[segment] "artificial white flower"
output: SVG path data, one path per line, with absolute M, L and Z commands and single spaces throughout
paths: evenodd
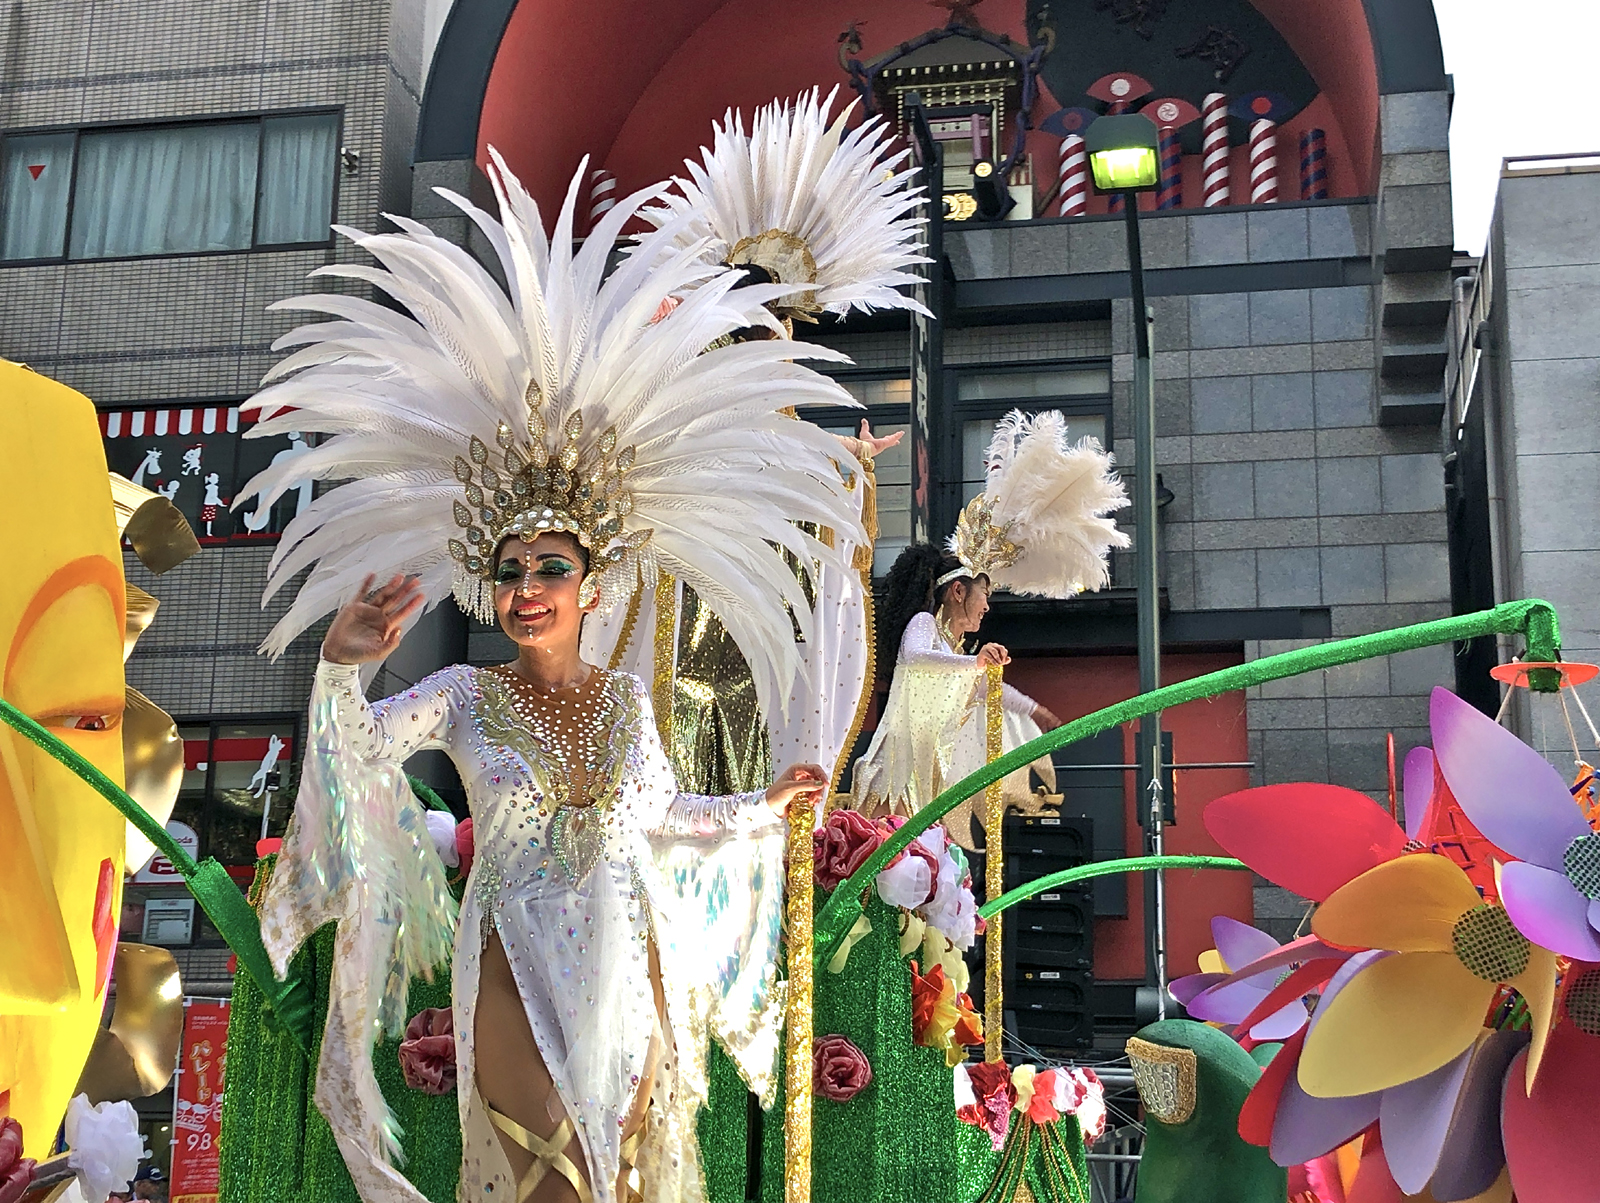
M 125 1192 L 147 1152 L 143 1138 L 138 1131 L 138 1116 L 132 1105 L 126 1101 L 104 1102 L 91 1107 L 84 1093 L 71 1099 L 65 1121 L 65 1131 L 69 1149 L 68 1165 L 75 1171 L 86 1200 L 103 1200 L 113 1192 Z

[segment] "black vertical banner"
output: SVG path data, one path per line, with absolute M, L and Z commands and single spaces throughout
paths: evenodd
M 932 317 L 914 312 L 911 317 L 911 442 L 912 490 L 911 535 L 914 542 L 933 542 L 931 521 L 933 488 L 931 428 L 936 416 L 942 414 L 943 352 L 942 318 L 944 285 L 942 231 L 944 214 L 942 149 L 928 127 L 920 95 L 911 92 L 903 98 L 908 130 L 922 170 L 920 180 L 926 190 L 920 212 L 927 222 L 924 228 L 930 263 L 919 265 L 922 282 L 913 289 L 913 296 L 929 310 Z

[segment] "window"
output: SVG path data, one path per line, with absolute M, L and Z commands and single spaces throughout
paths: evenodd
M 256 500 L 235 511 L 230 509 L 236 495 L 253 477 L 270 464 L 304 455 L 312 443 L 302 432 L 292 431 L 256 440 L 242 436 L 255 422 L 254 415 L 241 415 L 236 403 L 219 402 L 206 405 L 102 411 L 99 416 L 109 468 L 147 488 L 165 495 L 184 515 L 202 543 L 276 538 L 286 525 L 312 502 L 314 485 L 309 479 L 290 488 L 265 511 Z
M 1069 438 L 1074 442 L 1089 435 L 1109 447 L 1110 371 L 1105 363 L 1042 367 L 1014 371 L 962 372 L 956 380 L 956 407 L 960 422 L 961 505 L 965 504 L 982 491 L 985 483 L 985 455 L 998 420 L 1015 407 L 1030 413 L 1056 408 L 1066 417 Z
M 299 716 L 285 716 L 275 719 L 188 725 L 179 723 L 179 734 L 184 742 L 185 768 L 173 817 L 194 829 L 199 835 L 201 857 L 214 856 L 225 865 L 254 865 L 258 839 L 283 836 L 293 804 L 292 767 Z
M 56 132 L 9 136 L 0 145 L 0 257 L 7 260 L 88 259 L 247 250 L 252 248 L 326 242 L 330 235 L 339 117 L 332 112 L 194 124 Z
M 863 417 L 871 423 L 873 433 L 881 437 L 904 431 L 901 442 L 875 458 L 876 499 L 879 533 L 874 549 L 874 576 L 884 576 L 902 550 L 911 543 L 912 482 L 909 425 L 910 379 L 905 377 L 881 379 L 842 379 L 838 382 L 866 407 L 866 412 L 832 411 L 818 422 L 828 432 L 848 436 L 857 435 Z

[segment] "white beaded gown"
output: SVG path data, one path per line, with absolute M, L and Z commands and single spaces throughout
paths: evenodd
M 316 1095 L 365 1203 L 421 1203 L 422 1196 L 390 1165 L 398 1148 L 370 1066 L 377 1026 L 404 1023 L 403 982 L 442 949 L 416 928 L 449 929 L 449 897 L 438 890 L 443 874 L 399 765 L 419 749 L 442 749 L 452 757 L 464 782 L 474 825 L 475 857 L 455 928 L 451 961 L 463 1154 L 461 1199 L 514 1201 L 515 1182 L 475 1087 L 474 1018 L 482 949 L 493 930 L 504 945 L 533 1035 L 583 1147 L 596 1203 L 612 1203 L 624 1122 L 632 1108 L 658 1018 L 649 972 L 648 943 L 656 942 L 666 1000 L 668 1057 L 656 1080 L 643 1145 L 637 1157 L 647 1200 L 695 1202 L 703 1197 L 693 1122 L 705 1092 L 704 1052 L 709 1036 L 719 1038 L 766 1104 L 771 1102 L 783 989 L 774 979 L 781 917 L 783 826 L 758 793 L 717 799 L 678 793 L 643 684 L 631 674 L 596 670 L 565 712 L 503 669 L 446 668 L 404 692 L 369 706 L 361 692 L 357 668 L 323 662 L 317 670 L 306 768 L 293 824 L 263 903 L 263 934 L 280 974 L 301 942 L 329 918 L 341 920 Z M 585 756 L 586 797 L 571 799 L 568 757 Z

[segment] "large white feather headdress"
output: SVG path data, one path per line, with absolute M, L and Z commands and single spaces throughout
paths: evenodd
M 683 248 L 703 241 L 706 255 L 717 263 L 758 264 L 791 288 L 777 309 L 801 317 L 823 310 L 842 315 L 850 309 L 901 308 L 927 313 L 922 305 L 897 289 L 919 281 L 904 268 L 927 262 L 918 233 L 922 220 L 913 215 L 923 190 L 912 186 L 915 169 L 897 170 L 911 151 L 891 152 L 892 131 L 882 117 L 872 117 L 848 133 L 844 127 L 855 107 L 854 101 L 829 122 L 837 87 L 823 100 L 817 88 L 789 103 L 775 100 L 757 111 L 747 135 L 743 115 L 730 109 L 714 128 L 712 148 L 702 150 L 702 162 L 685 161 L 689 179 L 675 178 L 676 190 L 639 214 L 659 228 L 678 227 L 673 242 Z
M 491 622 L 494 549 L 506 535 L 567 529 L 585 544 L 602 609 L 611 608 L 667 571 L 693 587 L 725 624 L 753 669 L 760 705 L 782 711 L 798 668 L 794 624 L 808 639 L 812 612 L 782 549 L 808 564 L 836 554 L 794 524 L 805 521 L 863 538 L 837 471 L 838 443 L 818 428 L 783 415 L 788 406 L 852 404 L 842 387 L 794 359 L 848 360 L 840 353 L 779 338 L 710 347 L 734 329 L 777 323 L 763 306 L 785 292 L 780 286 L 734 287 L 742 275 L 708 262 L 680 219 L 665 224 L 606 277 L 607 256 L 623 225 L 665 186 L 639 192 L 610 209 L 580 251 L 572 253 L 574 212 L 587 163 L 575 175 L 551 238 L 545 236 L 537 206 L 491 149 L 500 222 L 454 193 L 438 191 L 471 218 L 498 255 L 510 295 L 469 254 L 407 218 L 391 218 L 401 233 L 372 235 L 340 229 L 384 266 L 332 265 L 311 273 L 365 282 L 391 295 L 411 316 L 347 294 L 299 295 L 273 307 L 329 313 L 336 320 L 301 326 L 274 346 L 302 346 L 268 373 L 269 385 L 243 406 L 262 411 L 255 437 L 296 429 L 333 435 L 304 455 L 269 467 L 245 487 L 266 504 L 304 478 L 349 479 L 316 500 L 289 525 L 269 567 L 268 598 L 309 565 L 312 571 L 262 649 L 277 654 L 314 621 L 351 598 L 366 574 L 418 574 L 431 605 L 451 592 L 465 610 Z M 686 298 L 659 320 L 651 320 L 673 294 Z
M 993 588 L 1052 598 L 1067 598 L 1085 590 L 1096 591 L 1109 583 L 1109 550 L 1129 546 L 1130 540 L 1108 515 L 1129 504 L 1123 483 L 1113 470 L 1113 459 L 1092 436 L 1070 443 L 1066 420 L 1058 410 L 1029 416 L 1016 409 L 999 422 L 986 454 L 986 486 L 963 510 L 947 549 L 961 561 L 962 569 L 945 577 L 987 575 Z

